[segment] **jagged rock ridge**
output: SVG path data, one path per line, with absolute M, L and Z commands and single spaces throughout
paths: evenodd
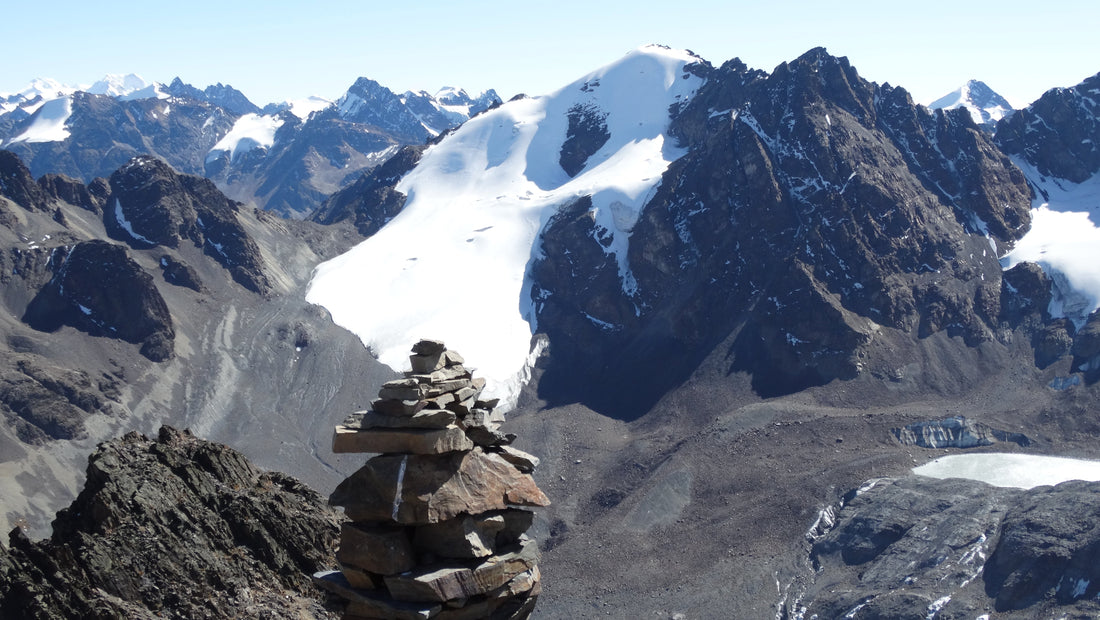
M 1016 114 L 999 122 L 996 129 L 996 142 L 1007 154 L 1019 156 L 1036 167 L 1040 174 L 1053 176 L 1076 183 L 1084 181 L 1100 170 L 1100 78 L 1100 73 L 1071 88 L 1058 88 L 1047 91 L 1038 100 Z
M 554 216 L 543 230 L 543 256 L 532 266 L 539 329 L 549 333 L 555 362 L 566 375 L 600 377 L 591 383 L 619 402 L 624 380 L 645 385 L 632 409 L 643 408 L 682 374 L 674 368 L 691 368 L 698 356 L 731 337 L 731 369 L 749 371 L 760 394 L 777 395 L 871 371 L 868 352 L 885 331 L 921 338 L 946 330 L 973 344 L 991 340 L 999 321 L 1001 271 L 996 256 L 1027 230 L 1031 197 L 1023 176 L 963 112 L 931 112 L 914 104 L 905 90 L 865 82 L 847 62 L 818 48 L 766 75 L 735 60 L 708 72 L 706 86 L 674 115 L 671 131 L 689 151 L 672 165 L 631 233 L 629 264 L 638 287 L 636 295 L 620 289 L 614 262 L 607 259 L 584 200 Z M 616 363 L 596 350 L 619 359 L 666 359 L 660 378 L 644 364 Z
M 319 495 L 285 474 L 261 471 L 229 447 L 197 439 L 189 433 L 163 426 L 154 440 L 136 433 L 102 445 L 88 459 L 87 484 L 72 506 L 58 513 L 51 538 L 33 543 L 17 528 L 12 534 L 7 548 L 0 546 L 0 615 L 6 618 L 155 617 L 334 618 L 322 608 L 307 575 L 329 565 L 340 520 Z

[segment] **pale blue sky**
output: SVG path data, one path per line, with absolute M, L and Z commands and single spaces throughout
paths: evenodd
M 569 0 L 524 3 L 481 0 L 458 2 L 389 0 L 385 3 L 318 0 L 309 3 L 193 0 L 185 3 L 61 0 L 8 2 L 1 11 L 0 38 L 8 52 L 0 68 L 0 92 L 18 91 L 34 77 L 51 77 L 63 82 L 89 84 L 107 73 L 137 73 L 147 79 L 166 82 L 177 76 L 200 88 L 215 82 L 231 83 L 258 104 L 315 94 L 335 99 L 359 76 L 369 77 L 398 92 L 409 89 L 434 91 L 447 84 L 474 92 L 493 87 L 506 99 L 517 93 L 548 93 L 648 42 L 690 49 L 716 65 L 734 57 L 766 72 L 814 47 L 823 46 L 835 55 L 846 56 L 865 78 L 906 87 L 918 102 L 927 103 L 976 77 L 1018 106 L 1028 104 L 1050 87 L 1073 85 L 1100 71 L 1100 2 L 1085 0 L 969 3 L 952 0 L 913 2 L 853 1 L 821 2 L 776 0 L 770 3 L 708 0 L 672 2 Z

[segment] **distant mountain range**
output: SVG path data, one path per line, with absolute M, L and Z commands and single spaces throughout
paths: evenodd
M 460 89 L 444 88 L 437 97 L 424 92 L 396 94 L 370 79 L 360 78 L 336 103 L 317 98 L 258 107 L 231 86 L 219 84 L 199 89 L 176 79 L 169 84 L 151 83 L 134 75 L 109 76 L 89 87 L 73 87 L 39 79 L 18 93 L 0 96 L 0 147 L 16 152 L 35 174 L 62 173 L 86 182 L 109 173 L 137 154 L 159 155 L 179 171 L 209 177 L 232 198 L 291 217 L 303 217 L 317 207 L 322 200 L 386 158 L 405 144 L 421 144 L 501 101 L 492 90 L 473 98 Z

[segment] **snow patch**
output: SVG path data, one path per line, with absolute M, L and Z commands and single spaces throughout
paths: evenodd
M 384 363 L 397 370 L 407 370 L 409 346 L 421 338 L 439 338 L 474 362 L 487 381 L 487 395 L 513 401 L 520 387 L 511 380 L 522 375 L 529 356 L 536 320 L 527 265 L 539 252 L 538 239 L 543 226 L 558 209 L 585 196 L 591 197 L 596 226 L 607 230 L 605 249 L 616 256 L 624 289 L 629 296 L 635 286 L 627 261 L 629 233 L 670 163 L 685 153 L 666 138 L 670 105 L 690 99 L 702 80 L 684 72 L 684 66 L 699 59 L 688 53 L 651 46 L 643 48 L 547 96 L 512 101 L 468 121 L 447 138 L 425 151 L 418 166 L 401 180 L 396 189 L 408 196 L 404 210 L 379 232 L 350 251 L 317 267 L 306 300 L 327 307 L 335 322 L 355 333 Z M 575 178 L 569 178 L 557 160 L 568 129 L 567 112 L 576 105 L 592 106 L 606 113 L 610 138 Z
M 116 197 L 115 204 L 115 218 L 119 225 L 133 238 L 139 241 L 153 245 L 157 245 L 155 242 L 135 232 L 130 222 L 126 219 L 119 200 Z
M 206 158 L 207 163 L 227 154 L 231 161 L 236 161 L 239 156 L 257 148 L 270 149 L 274 144 L 276 130 L 284 124 L 285 120 L 275 115 L 258 115 L 254 113 L 249 113 L 240 117 L 229 132 L 213 146 Z
M 985 453 L 981 454 L 965 454 L 944 456 L 912 470 L 916 474 L 937 479 L 960 478 L 982 481 L 995 486 L 1029 489 L 1037 486 L 1058 484 L 1070 480 L 1100 481 L 1100 461 L 1047 456 L 1003 453 Z
M 314 112 L 320 111 L 333 105 L 333 101 L 317 96 L 312 96 L 302 99 L 289 100 L 285 103 L 286 109 L 292 114 L 301 120 L 305 121 Z

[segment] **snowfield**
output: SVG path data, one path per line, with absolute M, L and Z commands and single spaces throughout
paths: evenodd
M 960 478 L 982 481 L 995 486 L 1028 489 L 1045 485 L 1054 485 L 1071 480 L 1100 481 L 1100 461 L 1095 461 L 1049 456 L 997 453 L 951 455 L 942 457 L 912 470 L 915 474 L 939 479 Z
M 527 266 L 539 251 L 539 234 L 546 221 L 561 207 L 583 196 L 592 196 L 595 220 L 614 236 L 608 251 L 618 257 L 624 289 L 632 292 L 633 280 L 625 258 L 631 229 L 669 164 L 684 153 L 666 138 L 670 105 L 689 100 L 702 82 L 683 68 L 699 60 L 687 52 L 647 46 L 546 96 L 512 101 L 469 121 L 444 140 L 426 150 L 420 162 L 396 187 L 408 197 L 404 210 L 376 234 L 348 252 L 317 267 L 306 300 L 326 307 L 336 323 L 355 333 L 382 362 L 397 370 L 408 370 L 409 347 L 420 338 L 440 339 L 462 354 L 487 380 L 486 397 L 500 397 L 504 408 L 512 406 L 526 377 L 536 323 Z M 604 117 L 610 138 L 573 179 L 558 164 L 568 127 L 567 111 L 581 105 Z
M 67 123 L 72 114 L 72 99 L 70 95 L 45 102 L 37 109 L 29 127 L 8 142 L 7 145 L 23 142 L 34 143 L 62 141 L 68 138 L 70 134 Z

